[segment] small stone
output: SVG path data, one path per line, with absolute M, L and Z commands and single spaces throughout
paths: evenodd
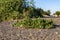
M 17 36 L 20 36 L 18 33 Z
M 58 34 L 58 32 L 54 32 L 57 34 Z
M 59 36 L 60 38 L 60 35 L 58 35 Z

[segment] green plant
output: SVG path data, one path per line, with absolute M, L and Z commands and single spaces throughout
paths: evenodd
M 29 28 L 43 28 L 41 29 L 48 28 L 53 28 L 54 26 L 54 25 L 52 20 L 48 20 L 37 18 L 32 18 L 34 19 L 30 18 L 26 18 L 22 20 L 22 21 L 14 23 L 13 25 L 17 27 L 19 26 L 19 28 L 22 24 L 22 27 Z
M 16 19 L 19 18 L 21 11 L 23 11 L 24 8 L 22 8 L 23 4 L 24 4 L 25 0 L 0 0 L 0 23 L 1 21 L 5 21 L 6 20 Z M 20 10 L 22 10 L 20 11 Z
M 54 26 L 54 24 L 52 20 L 48 20 L 47 19 L 45 28 L 53 28 Z

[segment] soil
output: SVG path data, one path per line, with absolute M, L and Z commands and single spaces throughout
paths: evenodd
M 56 23 L 55 28 L 49 29 L 31 29 L 21 28 L 13 27 L 12 24 L 16 21 L 10 21 L 6 22 L 8 21 L 4 22 L 1 22 L 0 25 L 0 40 L 60 40 L 60 18 L 45 18 L 48 19 L 52 19 L 55 23 L 55 25 Z

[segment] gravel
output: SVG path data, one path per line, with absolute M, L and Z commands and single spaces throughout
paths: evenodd
M 30 29 L 20 28 L 12 27 L 11 23 L 12 25 L 14 22 L 15 21 L 11 21 L 9 22 L 1 22 L 0 25 L 0 40 L 60 40 L 60 27 L 58 27 L 51 29 Z

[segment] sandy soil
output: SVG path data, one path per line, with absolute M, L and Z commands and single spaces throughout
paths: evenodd
M 1 22 L 0 25 L 0 40 L 60 40 L 60 25 L 59 27 L 60 23 L 60 18 L 52 18 L 53 21 L 57 24 L 56 27 L 57 28 L 49 29 L 28 29 L 20 28 L 12 27 L 11 23 L 12 25 L 14 22 L 15 21 L 5 22 Z M 51 18 L 47 18 L 45 19 L 49 19 Z

